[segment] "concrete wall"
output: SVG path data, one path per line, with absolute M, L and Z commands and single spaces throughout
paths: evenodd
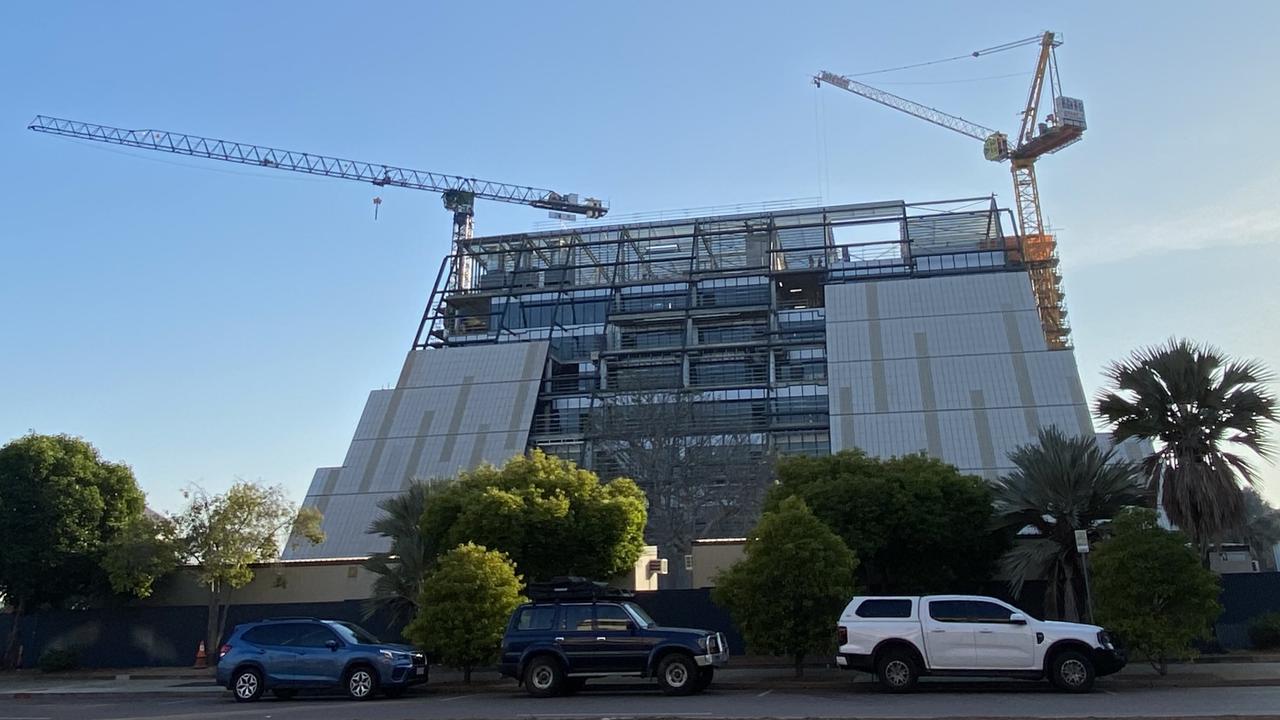
M 377 576 L 361 567 L 361 560 L 353 559 L 338 561 L 289 561 L 281 563 L 255 565 L 255 578 L 245 587 L 231 591 L 229 602 L 234 605 L 264 605 L 294 603 L 338 602 L 350 600 L 362 600 L 371 596 L 373 583 Z M 163 580 L 151 597 L 136 602 L 141 606 L 205 606 L 207 602 L 207 588 L 198 581 L 194 570 L 183 568 Z
M 714 578 L 718 574 L 743 558 L 745 543 L 744 539 L 731 539 L 727 540 L 696 540 L 691 548 L 692 564 L 692 588 L 709 588 L 715 585 Z
M 1092 434 L 1094 430 L 1072 350 L 1049 350 L 1042 333 L 1029 278 L 1024 272 L 995 272 L 982 274 L 875 281 L 826 286 L 826 318 L 832 451 L 859 447 L 871 455 L 884 457 L 923 452 L 956 465 L 961 471 L 993 479 L 1012 469 L 1007 456 L 1016 446 L 1034 441 L 1039 428 L 1054 424 L 1068 434 Z
M 317 469 L 303 504 L 323 512 L 326 541 L 318 545 L 291 542 L 284 557 L 292 559 L 364 556 L 386 550 L 386 541 L 365 532 L 379 513 L 377 503 L 402 491 L 414 479 L 445 479 L 486 462 L 497 465 L 524 452 L 549 343 L 533 342 L 411 351 L 395 389 L 371 392 L 342 466 Z

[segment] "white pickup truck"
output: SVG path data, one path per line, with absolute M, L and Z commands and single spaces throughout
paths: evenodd
M 841 614 L 837 627 L 839 646 L 837 664 L 840 668 L 874 673 L 883 687 L 896 692 L 910 690 L 921 675 L 986 676 L 1038 680 L 1048 677 L 1061 691 L 1089 692 L 1096 677 L 1114 673 L 1122 668 L 1127 660 L 1103 629 L 1093 625 L 1037 620 L 996 598 L 955 595 L 912 597 L 854 597 Z

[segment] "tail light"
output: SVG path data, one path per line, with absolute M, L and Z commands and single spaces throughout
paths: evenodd
M 220 648 L 219 655 L 219 659 L 224 657 L 231 651 L 232 647 L 230 644 L 225 644 Z
M 837 629 L 837 636 L 838 644 L 842 646 L 848 643 L 848 632 L 846 627 L 838 624 Z

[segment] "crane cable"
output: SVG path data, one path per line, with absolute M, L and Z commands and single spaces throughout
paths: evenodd
M 923 67 L 1001 52 L 1032 44 L 1041 41 L 1042 34 L 978 50 L 967 54 L 907 65 L 886 68 L 847 75 L 847 77 L 861 77 Z

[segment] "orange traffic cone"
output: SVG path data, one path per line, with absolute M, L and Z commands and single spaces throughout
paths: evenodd
M 206 642 L 202 641 L 199 644 L 195 660 L 194 668 L 199 669 L 207 669 L 207 657 L 205 643 Z

